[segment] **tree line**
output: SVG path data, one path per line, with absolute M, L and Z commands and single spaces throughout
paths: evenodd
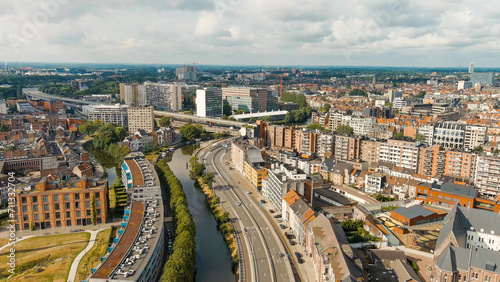
M 174 232 L 175 239 L 173 246 L 173 252 L 164 267 L 164 271 L 161 277 L 161 281 L 194 281 L 196 269 L 196 243 L 195 239 L 196 233 L 195 223 L 188 207 L 188 203 L 181 183 L 171 170 L 166 161 L 163 159 L 156 164 L 156 169 L 160 182 L 162 183 L 170 199 L 170 206 L 173 212 L 173 218 L 175 231 Z

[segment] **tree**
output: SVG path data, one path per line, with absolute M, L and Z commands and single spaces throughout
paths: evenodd
M 171 122 L 171 118 L 168 116 L 164 116 L 160 119 L 159 124 L 162 127 L 166 127 L 170 126 Z
M 223 114 L 227 116 L 231 116 L 232 114 L 232 110 L 231 105 L 227 104 L 223 104 Z
M 242 109 L 239 110 L 235 113 L 238 115 L 247 113 L 246 112 L 246 111 Z
M 266 116 L 262 118 L 262 121 L 266 122 L 270 122 L 272 120 L 270 116 Z
M 91 200 L 91 217 L 92 223 L 94 226 L 97 222 L 96 218 L 95 201 L 94 196 L 92 193 Z
M 23 96 L 22 85 L 18 85 L 17 88 L 17 98 L 22 98 Z
M 125 128 L 123 127 L 116 127 L 115 132 L 115 133 L 117 137 L 118 141 L 120 141 L 124 140 L 127 135 L 127 132 Z
M 9 105 L 8 112 L 10 114 L 18 113 L 19 112 L 17 108 L 17 106 L 18 105 L 14 104 L 10 106 Z
M 331 109 L 331 105 L 329 104 L 325 104 L 320 110 L 320 112 L 327 112 Z
M 320 131 L 324 130 L 324 127 L 322 126 L 318 123 L 314 123 L 309 125 L 308 126 L 307 128 L 311 130 L 322 130 Z
M 349 96 L 367 96 L 367 93 L 364 91 L 360 89 L 356 88 L 357 89 L 353 89 L 349 92 Z
M 422 142 L 426 140 L 426 139 L 425 135 L 417 133 L 415 136 L 415 140 L 420 141 Z
M 0 132 L 8 132 L 9 130 L 9 129 L 6 125 L 2 124 L 0 124 Z
M 197 125 L 189 124 L 185 124 L 180 128 L 180 132 L 186 140 L 194 140 L 200 137 L 200 136 L 204 131 L 202 126 L 198 124 Z
M 419 91 L 417 95 L 415 95 L 415 98 L 424 98 L 425 94 L 426 96 L 426 91 Z
M 479 153 L 483 152 L 483 147 L 482 146 L 478 146 L 474 148 L 473 151 Z
M 248 123 L 255 123 L 256 121 L 254 117 L 251 117 L 248 121 Z
M 337 133 L 343 135 L 352 135 L 354 133 L 354 129 L 351 127 L 347 125 L 339 125 L 336 130 Z
M 211 172 L 209 173 L 204 175 L 203 178 L 203 182 L 209 186 L 212 187 L 212 183 L 213 183 L 215 177 L 213 173 Z
M 235 118 L 231 116 L 231 117 L 228 118 L 229 121 L 235 121 L 236 119 Z
M 222 115 L 221 119 L 226 120 L 228 120 L 228 116 L 225 114 L 223 115 Z
M 500 152 L 500 150 L 498 149 L 496 149 L 492 152 L 495 154 L 499 154 Z
M 404 134 L 402 133 L 397 133 L 393 135 L 393 138 L 399 140 L 403 140 L 404 138 Z

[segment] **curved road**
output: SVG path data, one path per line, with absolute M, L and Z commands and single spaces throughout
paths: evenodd
M 216 148 L 211 147 L 206 149 L 200 156 L 207 168 L 207 172 L 213 172 L 215 176 L 214 186 L 214 190 L 223 205 L 231 207 L 227 209 L 232 218 L 236 218 L 246 231 L 241 235 L 246 243 L 245 254 L 245 259 L 250 266 L 245 275 L 247 281 L 294 281 L 290 263 L 287 257 L 278 256 L 278 252 L 285 254 L 285 250 L 269 221 L 265 218 L 259 206 L 252 201 L 244 188 L 245 184 L 239 185 L 238 180 L 234 176 L 235 171 L 230 169 L 226 164 L 228 156 L 225 152 L 225 148 L 218 147 Z

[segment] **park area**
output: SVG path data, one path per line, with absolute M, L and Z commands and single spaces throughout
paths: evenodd
M 90 233 L 78 233 L 37 237 L 33 237 L 19 242 L 15 244 L 16 264 L 15 275 L 10 278 L 9 281 L 66 281 L 71 264 L 77 255 L 87 246 L 90 237 Z M 0 251 L 0 281 L 6 281 L 9 276 L 7 263 L 10 252 L 10 246 Z
M 81 281 L 87 279 L 90 273 L 92 268 L 96 267 L 99 263 L 101 258 L 106 254 L 107 249 L 110 244 L 112 238 L 116 236 L 117 229 L 111 228 L 101 231 L 97 235 L 95 245 L 87 252 L 81 260 L 79 264 L 77 273 L 75 281 Z

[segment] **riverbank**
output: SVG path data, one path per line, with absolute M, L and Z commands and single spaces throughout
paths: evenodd
M 217 223 L 217 227 L 221 232 L 227 245 L 230 252 L 232 263 L 231 267 L 236 276 L 237 280 L 239 280 L 239 256 L 234 230 L 231 224 L 228 213 L 224 211 L 220 203 L 219 199 L 214 193 L 211 187 L 203 182 L 203 180 L 200 176 L 197 181 L 202 191 L 205 196 L 210 207 L 213 215 Z

